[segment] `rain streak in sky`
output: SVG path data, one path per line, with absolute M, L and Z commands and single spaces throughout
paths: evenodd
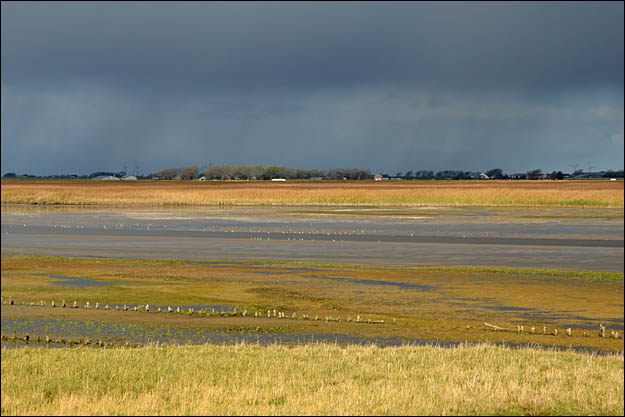
M 623 94 L 624 2 L 519 3 L 323 2 L 187 2 L 2 2 L 1 79 L 1 171 L 42 175 L 62 173 L 86 174 L 100 170 L 153 172 L 168 167 L 217 164 L 273 165 L 312 169 L 355 167 L 390 173 L 411 170 L 485 170 L 498 167 L 509 173 L 532 169 L 572 171 L 572 165 L 594 170 L 623 169 L 624 117 Z

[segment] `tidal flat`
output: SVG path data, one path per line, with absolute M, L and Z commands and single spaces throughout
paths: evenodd
M 213 259 L 292 261 L 375 266 L 465 266 L 533 268 L 578 271 L 623 272 L 623 209 L 427 207 L 392 208 L 376 207 L 229 207 L 129 208 L 2 205 L 2 254 L 29 254 L 71 257 L 204 260 Z

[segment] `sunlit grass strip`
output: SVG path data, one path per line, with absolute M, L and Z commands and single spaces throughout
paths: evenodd
M 462 346 L 457 348 L 417 347 L 388 348 L 324 345 L 308 345 L 291 348 L 276 346 L 237 345 L 229 346 L 150 347 L 138 349 L 30 349 L 2 350 L 2 415 L 294 415 L 488 415 L 492 414 L 567 415 L 622 415 L 624 408 L 623 395 L 624 364 L 622 355 L 601 357 L 585 354 L 488 346 Z
M 114 183 L 93 181 L 52 181 L 2 180 L 1 204 L 86 205 L 124 206 L 146 205 L 151 206 L 267 205 L 294 206 L 413 206 L 540 207 L 575 207 L 624 208 L 623 182 L 593 181 L 409 181 L 388 183 L 364 182 L 290 182 L 279 184 L 268 182 L 223 182 L 213 183 L 161 181 L 121 182 Z
M 279 267 L 319 268 L 371 270 L 380 269 L 380 267 L 329 263 L 259 260 L 234 260 L 224 259 L 202 260 L 185 260 L 149 259 L 101 258 L 95 259 L 91 258 L 46 256 L 23 254 L 6 254 L 2 256 L 2 261 L 19 260 L 48 261 L 65 262 L 70 261 L 92 263 L 108 262 L 117 264 L 150 265 L 158 264 L 162 265 L 191 264 L 196 264 L 200 265 L 214 263 L 218 264 L 225 263 L 236 265 L 257 265 Z M 621 281 L 625 280 L 625 274 L 616 272 L 576 271 L 529 268 L 495 267 L 471 266 L 419 266 L 417 267 L 385 267 L 381 269 L 392 270 L 402 270 L 447 273 L 451 272 L 466 273 L 486 273 L 541 277 L 553 279 L 577 279 L 587 281 Z

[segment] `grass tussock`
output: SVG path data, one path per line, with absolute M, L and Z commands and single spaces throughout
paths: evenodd
M 624 208 L 624 187 L 622 181 L 420 181 L 377 182 L 371 181 L 347 182 L 290 182 L 282 183 L 260 182 L 211 182 L 169 181 L 103 182 L 84 180 L 60 181 L 48 180 L 2 180 L 1 204 L 86 205 L 130 206 L 145 205 L 154 206 L 251 205 L 309 206 L 313 205 L 364 206 L 468 206 L 577 207 Z
M 352 346 L 345 348 L 333 345 L 277 346 L 262 347 L 254 345 L 214 346 L 207 345 L 132 349 L 30 349 L 2 350 L 2 415 L 178 415 L 182 414 L 227 415 L 414 415 L 560 414 L 609 415 L 623 414 L 623 356 L 595 356 L 581 353 L 508 348 L 483 345 L 452 348 L 422 347 L 377 348 Z

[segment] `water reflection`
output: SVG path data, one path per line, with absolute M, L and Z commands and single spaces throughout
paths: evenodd
M 27 347 L 60 348 L 68 348 L 86 345 L 75 341 L 91 340 L 90 347 L 135 347 L 145 345 L 191 345 L 208 344 L 231 345 L 243 343 L 248 344 L 271 345 L 275 344 L 286 345 L 296 345 L 320 343 L 328 343 L 340 345 L 374 345 L 380 347 L 407 346 L 424 346 L 457 347 L 463 345 L 474 345 L 480 343 L 452 342 L 436 342 L 398 337 L 382 338 L 363 337 L 343 334 L 304 334 L 241 332 L 222 332 L 199 329 L 173 328 L 168 327 L 107 323 L 88 321 L 76 321 L 53 319 L 3 319 L 1 321 L 2 334 L 27 333 L 34 336 L 27 342 L 3 338 L 1 347 L 6 349 Z M 560 350 L 573 350 L 578 352 L 600 354 L 616 354 L 623 355 L 623 352 L 603 351 L 595 348 L 580 346 L 533 345 L 512 343 L 491 343 L 497 346 L 542 348 Z M 45 343 L 45 335 L 50 335 L 53 340 L 63 339 L 63 343 Z

